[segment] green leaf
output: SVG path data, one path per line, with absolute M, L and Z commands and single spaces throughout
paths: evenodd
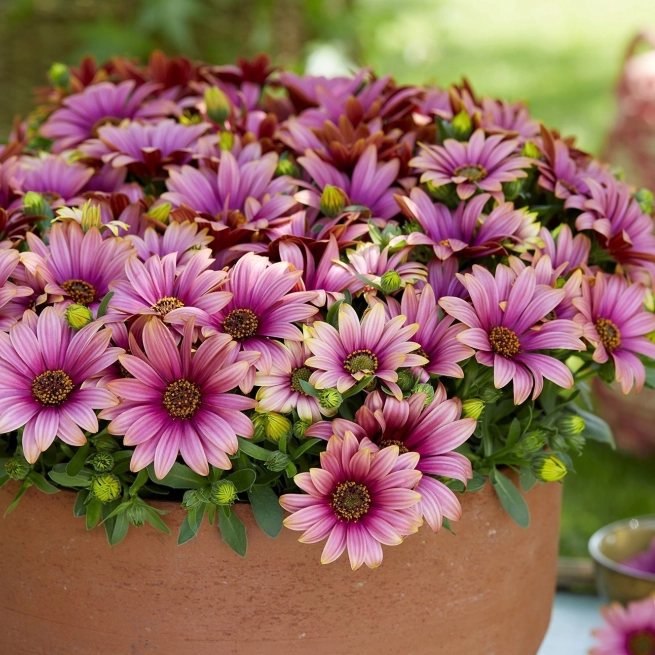
M 148 523 L 153 527 L 162 532 L 166 534 L 171 534 L 170 530 L 161 517 L 155 508 L 148 506 L 145 508 L 145 518 Z
M 320 392 L 313 386 L 304 380 L 298 380 L 304 392 L 311 396 L 315 398 L 319 398 Z
M 262 461 L 267 461 L 273 451 L 264 448 L 253 443 L 249 440 L 238 436 L 239 446 L 240 450 L 247 455 L 255 459 Z
M 487 479 L 484 475 L 477 471 L 473 471 L 473 478 L 469 480 L 466 486 L 466 491 L 471 492 L 475 492 L 479 491 L 486 485 Z
M 97 313 L 97 318 L 99 319 L 106 314 L 109 302 L 115 293 L 113 291 L 109 291 L 104 297 L 98 308 Z
M 79 448 L 72 459 L 71 459 L 66 468 L 66 474 L 70 477 L 75 477 L 82 469 L 86 461 L 90 448 L 89 442 L 87 442 Z
M 39 473 L 35 471 L 31 471 L 27 477 L 38 489 L 44 493 L 49 494 L 54 494 L 60 491 L 57 487 L 48 482 L 44 476 Z
M 289 462 L 285 469 L 285 472 L 288 478 L 293 478 L 297 473 L 297 468 L 293 462 L 289 461 Z
M 0 488 L 1 488 L 10 481 L 11 478 L 7 475 L 3 475 L 5 476 L 0 476 Z
M 525 528 L 529 527 L 530 519 L 529 510 L 526 502 L 521 493 L 509 479 L 497 469 L 492 469 L 490 476 L 490 480 L 503 507 L 520 527 Z
M 655 368 L 650 367 L 646 366 L 645 368 L 646 372 L 646 377 L 645 386 L 649 388 L 655 388 Z
M 378 284 L 369 279 L 363 275 L 359 274 L 360 273 L 355 272 L 355 275 L 368 286 L 374 288 L 382 293 L 384 293 L 382 287 Z
M 129 495 L 132 497 L 136 496 L 138 491 L 148 481 L 149 475 L 147 469 L 141 469 L 137 475 L 134 483 L 130 486 L 129 491 Z
M 245 528 L 243 524 L 230 507 L 221 507 L 219 513 L 219 529 L 224 542 L 241 557 L 245 557 L 247 550 L 247 536 Z
M 529 468 L 522 467 L 519 472 L 519 477 L 521 489 L 526 493 L 530 491 L 534 486 L 537 482 L 537 479 Z
M 617 449 L 612 431 L 610 427 L 603 419 L 592 413 L 573 405 L 572 409 L 585 420 L 585 428 L 581 435 L 586 438 L 603 443 L 608 443 L 613 449 Z
M 103 504 L 101 514 L 102 520 L 102 524 L 105 530 L 106 536 L 109 543 L 111 545 L 111 541 L 119 510 L 123 504 L 121 503 L 120 499 L 119 499 Z
M 181 545 L 196 537 L 204 517 L 205 507 L 201 507 L 190 509 L 180 527 L 178 537 L 178 545 Z
M 103 506 L 102 502 L 96 498 L 91 498 L 87 504 L 86 517 L 86 524 L 87 530 L 94 528 L 100 520 L 102 514 Z
M 256 478 L 256 472 L 251 469 L 243 469 L 230 474 L 226 479 L 230 481 L 235 485 L 237 492 L 247 492 L 253 485 Z
M 343 299 L 340 299 L 333 304 L 328 311 L 325 320 L 325 322 L 331 325 L 336 329 L 338 329 L 338 311 L 339 307 L 344 303 Z
M 66 464 L 57 464 L 53 469 L 48 472 L 48 476 L 55 482 L 61 486 L 71 488 L 88 487 L 91 482 L 91 474 L 83 470 L 73 477 L 70 476 L 65 472 Z
M 318 438 L 310 438 L 299 446 L 298 448 L 291 452 L 291 459 L 296 460 L 312 447 L 318 443 L 325 441 Z
M 129 521 L 125 512 L 122 512 L 117 514 L 114 520 L 112 530 L 107 529 L 107 536 L 110 546 L 115 546 L 123 540 L 127 534 L 129 529 Z
M 185 465 L 175 462 L 167 475 L 161 480 L 156 477 L 154 469 L 154 464 L 150 464 L 147 468 L 150 479 L 155 483 L 177 489 L 198 489 L 206 484 L 206 479 L 193 471 Z
M 22 483 L 12 502 L 6 510 L 4 514 L 4 517 L 8 516 L 18 505 L 23 495 L 24 495 L 31 485 L 30 481 L 26 479 Z
M 279 502 L 278 497 L 271 487 L 254 486 L 248 494 L 249 501 L 250 501 L 255 519 L 260 528 L 270 537 L 275 538 L 280 534 L 283 526 L 283 510 Z
M 361 380 L 358 384 L 351 388 L 342 395 L 343 399 L 346 399 L 355 395 L 365 388 L 371 381 L 373 376 L 367 376 Z
M 521 425 L 520 421 L 516 418 L 514 418 L 511 424 L 509 429 L 505 446 L 506 448 L 510 448 L 514 446 L 519 440 L 522 434 Z
M 76 498 L 74 505 L 73 512 L 75 517 L 80 517 L 86 515 L 87 507 L 86 502 L 90 491 L 86 489 L 82 489 L 77 493 Z

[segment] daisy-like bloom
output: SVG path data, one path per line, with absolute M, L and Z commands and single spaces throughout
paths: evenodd
M 420 344 L 408 340 L 420 329 L 417 324 L 404 325 L 407 317 L 400 315 L 386 322 L 384 304 L 376 303 L 364 316 L 361 323 L 353 307 L 344 303 L 338 308 L 338 331 L 328 323 L 319 321 L 307 329 L 311 337 L 305 341 L 313 356 L 306 361 L 306 365 L 318 369 L 310 376 L 310 383 L 319 389 L 335 388 L 342 394 L 368 376 L 375 376 L 392 391 L 397 398 L 402 398 L 402 392 L 396 383 L 398 379 L 397 368 L 423 366 L 429 362 L 426 358 L 413 352 L 420 348 Z
M 368 440 L 359 441 L 352 433 L 346 432 L 343 438 L 334 436 L 329 440 L 326 451 L 320 455 L 321 467 L 296 475 L 294 481 L 305 494 L 287 494 L 280 497 L 281 507 L 293 513 L 283 521 L 287 528 L 304 532 L 299 541 L 312 544 L 328 538 L 320 561 L 324 564 L 333 562 L 347 549 L 352 569 L 356 570 L 364 564 L 371 568 L 379 567 L 383 558 L 381 545 L 399 545 L 407 535 L 415 533 L 423 522 L 415 508 L 422 497 L 414 489 L 421 479 L 421 472 L 414 470 L 419 458 L 417 453 L 399 453 L 398 445 L 380 450 Z
M 428 195 L 421 189 L 417 187 L 412 189 L 410 198 L 398 197 L 396 199 L 404 214 L 409 218 L 417 220 L 425 232 L 412 232 L 406 237 L 397 237 L 396 239 L 405 239 L 409 245 L 426 245 L 432 247 L 436 256 L 443 260 L 455 255 L 467 258 L 486 256 L 503 250 L 502 242 L 514 236 L 522 225 L 524 218 L 524 211 L 515 210 L 512 203 L 506 202 L 493 209 L 486 217 L 481 212 L 491 196 L 485 193 L 476 196 L 467 201 L 462 201 L 454 212 L 441 203 L 433 203 Z
M 98 129 L 99 140 L 89 141 L 80 148 L 86 155 L 100 159 L 116 168 L 126 167 L 138 176 L 153 176 L 161 173 L 165 165 L 186 163 L 191 157 L 193 148 L 199 137 L 209 129 L 209 124 L 184 125 L 171 120 L 163 120 L 152 124 L 145 124 L 137 122 L 127 122 L 117 126 L 106 125 Z
M 458 363 L 474 355 L 475 351 L 457 340 L 457 335 L 467 328 L 459 323 L 453 325 L 454 319 L 448 315 L 439 321 L 439 310 L 433 288 L 427 283 L 418 294 L 413 286 L 405 288 L 400 305 L 392 298 L 387 300 L 390 316 L 405 315 L 407 324 L 416 324 L 420 327 L 412 339 L 421 345 L 417 353 L 429 361 L 426 365 L 414 370 L 414 374 L 419 376 L 422 382 L 428 382 L 430 374 L 461 378 L 465 375 Z
M 302 332 L 293 323 L 306 321 L 318 311 L 317 307 L 307 304 L 316 298 L 315 292 L 290 292 L 301 277 L 301 271 L 291 270 L 289 264 L 285 262 L 271 264 L 268 259 L 248 252 L 234 266 L 229 272 L 229 278 L 224 288 L 233 295 L 229 303 L 219 311 L 198 317 L 197 324 L 202 326 L 205 334 L 217 332 L 225 333 L 238 343 L 240 349 L 257 351 L 261 353 L 260 369 L 269 372 L 280 344 L 272 339 L 286 339 L 300 342 L 303 338 Z
M 313 370 L 304 364 L 311 354 L 304 343 L 287 340 L 281 348 L 281 352 L 277 353 L 269 373 L 265 373 L 260 371 L 256 373 L 254 383 L 258 390 L 256 396 L 261 411 L 289 414 L 295 407 L 300 419 L 312 423 L 321 420 L 322 413 L 328 416 L 334 415 L 337 410 L 328 410 L 320 407 L 317 399 L 307 394 L 299 382 L 304 381 L 308 382 Z
M 298 162 L 309 174 L 318 187 L 318 191 L 315 187 L 296 193 L 296 199 L 303 204 L 320 210 L 321 192 L 328 186 L 338 187 L 347 197 L 346 205 L 360 205 L 366 207 L 375 218 L 389 219 L 399 212 L 393 196 L 400 190 L 392 186 L 396 180 L 401 165 L 397 158 L 384 163 L 379 163 L 376 147 L 372 144 L 366 148 L 355 166 L 351 177 L 324 161 L 314 152 L 308 151 L 305 157 L 298 157 Z
M 470 295 L 472 305 L 460 298 L 444 297 L 438 302 L 446 312 L 470 328 L 456 336 L 461 342 L 476 349 L 477 362 L 494 368 L 494 386 L 500 390 L 513 380 L 515 405 L 521 404 L 527 399 L 534 387 L 533 400 L 542 392 L 544 377 L 567 389 L 572 388 L 574 381 L 570 370 L 559 360 L 537 351 L 552 349 L 584 350 L 585 346 L 580 339 L 583 330 L 574 322 L 566 319 L 544 320 L 565 296 L 565 291 L 538 285 L 534 268 L 527 268 L 516 277 L 508 267 L 501 265 L 497 266 L 495 278 L 487 269 L 474 265 L 472 274 L 465 274 L 460 278 Z
M 626 608 L 617 602 L 600 610 L 606 622 L 606 626 L 593 632 L 600 643 L 591 649 L 590 655 L 655 655 L 655 597 L 650 597 L 643 600 L 632 602 Z
M 123 238 L 111 237 L 104 239 L 97 227 L 92 227 L 85 233 L 77 221 L 55 222 L 48 235 L 49 245 L 31 233 L 27 233 L 27 241 L 31 251 L 38 256 L 37 272 L 46 282 L 44 289 L 46 293 L 70 299 L 75 303 L 89 307 L 94 311 L 109 290 L 110 283 L 125 278 L 125 264 L 135 254 L 130 242 Z
M 543 242 L 544 246 L 540 251 L 550 257 L 553 267 L 558 268 L 562 266 L 561 274 L 566 275 L 576 268 L 583 268 L 587 266 L 591 247 L 591 240 L 585 234 L 578 234 L 574 237 L 571 229 L 567 224 L 563 224 L 554 231 L 541 227 L 539 234 Z
M 515 154 L 520 144 L 515 140 L 506 140 L 504 134 L 485 137 L 484 131 L 480 129 L 475 131 L 468 142 L 464 143 L 447 138 L 442 146 L 423 146 L 421 154 L 410 161 L 410 165 L 422 171 L 421 182 L 428 182 L 436 188 L 450 183 L 455 183 L 459 199 L 467 199 L 479 190 L 490 193 L 499 203 L 504 200 L 502 182 L 511 182 L 527 177 L 526 169 L 532 165 L 532 159 Z
M 121 400 L 120 405 L 102 413 L 101 418 L 112 419 L 108 427 L 109 434 L 124 435 L 124 445 L 136 446 L 129 465 L 134 473 L 154 462 L 156 477 L 161 479 L 169 472 L 179 453 L 190 468 L 200 475 L 209 475 L 209 463 L 221 469 L 230 469 L 232 465 L 228 455 L 238 451 L 237 435 L 247 438 L 253 437 L 253 424 L 242 411 L 253 408 L 257 401 L 229 392 L 238 386 L 255 359 L 240 359 L 236 344 L 224 335 L 216 335 L 204 341 L 197 349 L 193 351 L 193 320 L 187 322 L 179 349 L 170 332 L 159 319 L 152 319 L 146 323 L 143 332 L 143 350 L 131 338 L 130 345 L 131 355 L 122 355 L 119 362 L 134 377 L 111 381 L 107 385 Z
M 468 298 L 468 292 L 461 282 L 457 275 L 459 267 L 459 262 L 455 257 L 442 260 L 435 258 L 428 263 L 428 276 L 427 280 L 434 290 L 435 296 L 438 299 L 444 296 L 456 296 L 462 298 Z
M 17 285 L 9 280 L 19 264 L 20 256 L 17 250 L 11 249 L 0 249 L 0 330 L 6 330 L 23 316 L 23 313 L 26 308 L 25 303 L 33 296 L 34 292 L 32 288 L 27 286 Z
M 194 251 L 206 247 L 212 240 L 206 228 L 201 230 L 198 224 L 188 221 L 180 222 L 172 220 L 165 228 L 163 234 L 159 232 L 153 227 L 146 228 L 143 236 L 129 235 L 128 238 L 134 246 L 140 259 L 144 261 L 153 255 L 165 256 L 174 253 L 178 255 L 178 265 L 186 264 L 193 255 Z
M 195 253 L 184 267 L 178 267 L 177 254 L 172 253 L 163 257 L 154 254 L 144 263 L 135 257 L 126 262 L 125 269 L 126 279 L 117 281 L 111 284 L 111 290 L 115 292 L 109 303 L 110 307 L 118 312 L 131 316 L 142 314 L 157 315 L 168 322 L 181 323 L 190 316 L 205 313 L 211 314 L 220 310 L 231 300 L 233 294 L 219 289 L 226 283 L 227 275 L 225 271 L 206 270 L 212 265 L 211 251 L 204 249 Z
M 530 116 L 528 108 L 523 102 L 510 103 L 485 97 L 481 99 L 482 116 L 481 125 L 488 133 L 501 132 L 518 137 L 520 141 L 524 142 L 537 136 L 540 130 L 540 124 Z
M 78 163 L 70 163 L 60 155 L 42 154 L 38 157 L 25 157 L 21 159 L 22 176 L 21 189 L 24 194 L 30 191 L 40 193 L 52 207 L 58 207 L 66 205 L 75 205 L 82 201 L 80 194 L 94 173 L 93 169 Z M 18 199 L 14 204 L 22 202 Z
M 52 152 L 58 153 L 75 147 L 92 136 L 97 136 L 97 130 L 105 124 L 118 124 L 124 119 L 147 118 L 161 117 L 174 111 L 176 106 L 170 101 L 163 99 L 146 101 L 160 86 L 153 83 L 146 83 L 137 87 L 135 80 L 127 80 L 117 84 L 102 82 L 88 87 L 81 92 L 68 96 L 62 100 L 62 107 L 56 110 L 39 129 L 41 135 L 53 141 Z
M 599 363 L 605 363 L 611 358 L 616 368 L 616 379 L 621 385 L 623 393 L 627 394 L 634 386 L 638 392 L 645 382 L 645 367 L 636 355 L 642 355 L 655 360 L 655 344 L 645 336 L 655 330 L 655 315 L 644 308 L 644 300 L 646 288 L 639 284 L 630 284 L 620 275 L 607 275 L 599 271 L 592 282 L 586 278 L 582 281 L 582 297 L 572 301 L 581 314 L 574 319 L 584 327 L 584 335 L 595 347 L 592 359 Z
M 540 173 L 538 184 L 544 189 L 553 193 L 557 198 L 565 200 L 572 196 L 589 193 L 589 188 L 585 179 L 585 175 L 571 155 L 569 148 L 564 141 L 557 139 L 546 129 L 542 127 L 541 151 L 545 157 L 545 161 L 537 160 L 537 167 Z
M 0 331 L 0 383 L 2 398 L 0 409 L 0 433 L 7 433 L 24 426 L 22 442 L 25 458 L 33 464 L 42 452 L 48 449 L 56 437 L 71 445 L 80 446 L 86 442 L 85 430 L 93 434 L 98 433 L 98 421 L 94 410 L 108 408 L 118 403 L 115 396 L 106 389 L 83 387 L 84 382 L 114 362 L 123 351 L 109 346 L 111 330 L 101 329 L 100 322 L 94 322 L 75 332 L 54 307 L 48 307 L 38 316 L 30 310 L 26 311 L 21 322 L 12 325 L 8 334 Z

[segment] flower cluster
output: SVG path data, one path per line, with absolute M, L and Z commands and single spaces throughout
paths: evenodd
M 238 502 L 251 501 L 261 527 L 275 537 L 283 522 L 306 542 L 326 541 L 322 561 L 331 562 L 347 551 L 353 568 L 380 565 L 383 545 L 398 545 L 424 523 L 435 532 L 462 517 L 460 494 L 491 482 L 504 504 L 523 516 L 522 496 L 507 479 L 508 471 L 520 472 L 523 487 L 561 478 L 601 422 L 588 421 L 583 381 L 596 375 L 628 392 L 653 380 L 655 317 L 652 298 L 655 258 L 651 197 L 616 177 L 611 170 L 531 119 L 525 107 L 473 96 L 469 87 L 444 90 L 405 85 L 361 71 L 353 78 L 300 77 L 274 69 L 264 57 L 227 68 L 155 54 L 147 67 L 120 60 L 60 72 L 40 108 L 14 131 L 0 153 L 0 428 L 1 484 L 13 480 L 51 492 L 62 486 L 79 490 L 76 510 L 91 526 L 103 518 L 111 544 L 122 540 L 129 524 L 166 527 L 147 499 L 166 492 L 188 510 L 179 543 L 194 538 L 204 518 L 217 519 L 225 541 L 243 555 Z

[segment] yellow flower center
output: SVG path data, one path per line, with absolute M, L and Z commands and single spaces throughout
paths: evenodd
M 307 394 L 303 389 L 299 381 L 308 381 L 311 375 L 311 371 L 308 367 L 302 366 L 304 367 L 293 368 L 291 375 L 291 379 L 290 386 L 292 390 L 306 396 Z
M 235 309 L 228 313 L 223 322 L 223 330 L 238 342 L 254 336 L 257 332 L 259 324 L 257 316 L 250 309 Z
M 630 635 L 627 641 L 627 648 L 629 655 L 655 655 L 655 631 L 650 629 L 646 629 L 634 633 Z
M 163 404 L 171 417 L 185 419 L 191 418 L 196 412 L 200 406 L 201 402 L 201 392 L 199 387 L 195 383 L 183 378 L 168 384 L 163 399 Z
M 77 279 L 71 279 L 62 283 L 61 286 L 75 302 L 80 305 L 87 306 L 93 302 L 96 298 L 97 292 L 93 285 L 83 280 Z
M 595 326 L 600 339 L 608 352 L 611 352 L 620 347 L 621 343 L 621 338 L 619 328 L 610 319 L 600 318 L 595 321 Z
M 32 383 L 32 393 L 34 398 L 44 406 L 51 407 L 59 406 L 65 402 L 74 387 L 73 381 L 67 373 L 60 369 L 46 371 L 35 377 Z
M 385 439 L 378 444 L 380 449 L 383 449 L 392 446 L 397 446 L 399 449 L 399 454 L 404 454 L 410 451 L 406 447 L 402 441 L 390 439 Z
M 465 164 L 458 167 L 453 171 L 453 177 L 457 177 L 459 176 L 467 178 L 471 182 L 477 182 L 487 177 L 488 173 L 484 167 L 478 164 Z
M 489 334 L 489 338 L 490 344 L 494 353 L 505 357 L 510 358 L 517 354 L 520 350 L 520 343 L 516 334 L 507 327 L 497 326 L 492 328 Z
M 343 364 L 345 370 L 351 374 L 359 372 L 363 372 L 368 374 L 373 373 L 378 369 L 379 362 L 377 356 L 368 349 L 361 350 L 357 350 L 348 355 Z
M 370 494 L 367 488 L 362 484 L 351 481 L 347 481 L 339 484 L 332 494 L 332 500 L 331 505 L 339 520 L 349 522 L 351 521 L 356 522 L 369 511 L 371 502 Z
M 151 306 L 151 309 L 159 313 L 162 317 L 167 315 L 172 310 L 184 307 L 185 305 L 182 301 L 175 297 L 164 297 L 159 300 Z

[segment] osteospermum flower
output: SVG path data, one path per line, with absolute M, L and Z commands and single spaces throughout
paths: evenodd
M 540 173 L 538 184 L 543 188 L 553 193 L 556 198 L 564 199 L 581 194 L 589 194 L 588 183 L 584 180 L 585 175 L 571 155 L 569 148 L 563 140 L 556 140 L 548 130 L 542 128 L 542 144 L 541 149 L 545 157 L 545 161 L 539 160 L 537 166 Z
M 153 227 L 146 228 L 143 236 L 129 234 L 128 238 L 134 246 L 140 259 L 144 261 L 155 254 L 161 257 L 175 252 L 178 256 L 178 264 L 183 265 L 192 257 L 195 251 L 208 245 L 212 239 L 207 235 L 208 229 L 199 229 L 199 224 L 187 221 L 183 222 L 171 221 L 165 228 L 163 234 L 159 232 Z
M 571 228 L 564 223 L 558 229 L 555 235 L 546 228 L 541 228 L 539 234 L 545 246 L 540 250 L 550 257 L 553 267 L 558 268 L 562 266 L 561 274 L 566 275 L 574 269 L 587 266 L 591 247 L 591 240 L 585 234 L 577 234 L 574 238 Z
M 305 344 L 287 340 L 276 355 L 269 373 L 256 372 L 254 383 L 258 388 L 256 398 L 259 402 L 259 410 L 267 412 L 276 412 L 287 414 L 295 408 L 300 419 L 312 423 L 320 420 L 322 413 L 328 416 L 335 414 L 337 409 L 329 410 L 320 407 L 317 399 L 307 394 L 299 383 L 303 381 L 308 382 L 313 370 L 304 364 L 311 354 Z
M 642 355 L 655 360 L 655 344 L 645 336 L 655 330 L 655 315 L 644 309 L 645 287 L 639 284 L 629 285 L 625 279 L 617 275 L 607 275 L 600 271 L 592 281 L 586 278 L 582 281 L 582 297 L 573 300 L 573 304 L 581 313 L 574 319 L 584 327 L 584 335 L 595 347 L 593 358 L 597 363 L 605 363 L 611 358 L 616 368 L 616 380 L 621 383 L 622 391 L 627 394 L 634 385 L 637 391 L 641 389 L 645 381 L 645 367 L 636 355 Z
M 135 340 L 131 340 L 131 355 L 122 355 L 119 362 L 134 377 L 110 381 L 107 385 L 121 400 L 120 405 L 100 415 L 112 420 L 108 427 L 109 434 L 124 435 L 124 445 L 136 446 L 130 462 L 131 470 L 136 472 L 153 462 L 156 476 L 161 479 L 169 472 L 179 453 L 190 468 L 201 475 L 209 475 L 209 463 L 221 469 L 230 469 L 232 465 L 228 456 L 238 451 L 237 435 L 248 438 L 253 437 L 253 424 L 241 410 L 253 409 L 257 401 L 230 392 L 240 384 L 254 360 L 239 359 L 238 347 L 224 335 L 216 335 L 206 340 L 193 351 L 193 321 L 188 322 L 179 348 L 170 332 L 159 319 L 152 319 L 144 326 L 142 351 Z
M 527 267 L 517 278 L 507 266 L 498 265 L 495 277 L 487 270 L 475 265 L 472 274 L 466 274 L 460 278 L 470 294 L 472 305 L 460 298 L 444 297 L 438 302 L 446 312 L 470 328 L 456 336 L 461 342 L 477 350 L 476 356 L 477 362 L 494 368 L 494 384 L 499 390 L 513 380 L 515 405 L 526 401 L 534 387 L 533 400 L 542 392 L 544 376 L 565 389 L 574 386 L 571 371 L 560 361 L 539 351 L 553 349 L 584 350 L 581 328 L 572 321 L 566 319 L 544 320 L 565 296 L 564 290 L 538 286 L 535 270 Z
M 102 329 L 99 322 L 91 323 L 77 332 L 72 329 L 54 307 L 48 307 L 38 316 L 30 310 L 26 311 L 21 322 L 13 324 L 8 333 L 0 332 L 0 382 L 2 402 L 0 406 L 0 432 L 4 434 L 24 426 L 22 444 L 26 459 L 31 463 L 37 460 L 40 453 L 48 449 L 56 437 L 71 445 L 80 446 L 86 442 L 85 430 L 93 434 L 98 433 L 98 421 L 94 410 L 111 407 L 118 401 L 109 390 L 94 387 L 84 388 L 84 382 L 117 360 L 121 349 L 109 347 L 111 330 Z
M 310 376 L 310 382 L 318 389 L 335 387 L 342 394 L 368 376 L 375 376 L 393 392 L 396 397 L 402 398 L 402 392 L 396 383 L 398 379 L 397 368 L 420 366 L 428 363 L 427 359 L 413 352 L 419 349 L 420 345 L 409 340 L 419 329 L 418 324 L 404 325 L 407 317 L 400 315 L 386 322 L 384 306 L 380 303 L 374 305 L 364 316 L 361 322 L 353 307 L 344 303 L 338 308 L 338 331 L 328 323 L 320 321 L 314 323 L 308 330 L 310 337 L 305 342 L 314 355 L 306 361 L 306 365 L 318 369 Z
M 616 603 L 601 609 L 602 614 L 606 622 L 606 626 L 593 632 L 600 643 L 592 648 L 590 652 L 591 655 L 655 655 L 655 597 L 650 597 L 643 600 L 632 602 L 626 607 Z
M 287 494 L 280 497 L 280 504 L 292 514 L 283 521 L 288 529 L 304 531 L 299 540 L 304 543 L 314 543 L 328 538 L 321 557 L 322 564 L 333 562 L 347 549 L 353 571 L 365 564 L 371 568 L 379 567 L 383 558 L 381 544 L 396 545 L 402 543 L 404 537 L 417 531 L 422 522 L 416 507 L 422 496 L 414 490 L 421 478 L 421 472 L 414 470 L 419 457 L 416 453 L 399 454 L 399 448 L 394 446 L 380 450 L 368 440 L 360 441 L 348 431 L 343 438 L 334 435 L 328 442 L 327 450 L 321 454 L 321 467 L 296 475 L 294 481 L 306 494 Z
M 141 314 L 157 315 L 168 321 L 181 322 L 188 317 L 202 312 L 211 313 L 217 312 L 230 301 L 232 294 L 218 289 L 226 283 L 227 275 L 224 271 L 207 270 L 212 265 L 211 251 L 205 249 L 196 252 L 182 268 L 178 267 L 178 255 L 174 253 L 161 257 L 154 255 L 144 263 L 135 257 L 130 259 L 125 266 L 126 279 L 115 282 L 110 286 L 114 293 L 109 304 L 112 309 L 130 316 Z
M 466 144 L 452 139 L 445 139 L 443 146 L 423 146 L 421 154 L 410 161 L 411 165 L 422 171 L 421 182 L 428 182 L 436 188 L 453 182 L 456 186 L 459 198 L 466 199 L 473 195 L 479 190 L 490 193 L 499 203 L 504 199 L 502 182 L 512 182 L 528 176 L 525 170 L 532 165 L 532 159 L 514 154 L 520 144 L 514 140 L 506 140 L 504 135 L 493 135 L 486 138 L 483 130 L 476 130 Z
M 19 264 L 20 256 L 17 250 L 11 249 L 0 249 L 0 330 L 6 330 L 13 324 L 22 317 L 24 310 L 26 309 L 25 304 L 34 293 L 31 287 L 13 284 L 9 279 Z
M 49 233 L 49 246 L 32 233 L 27 233 L 27 241 L 31 251 L 40 257 L 37 264 L 37 271 L 46 280 L 45 289 L 46 293 L 67 298 L 78 304 L 95 308 L 109 290 L 110 283 L 125 278 L 125 264 L 135 254 L 130 242 L 122 238 L 111 237 L 104 239 L 97 227 L 92 227 L 85 233 L 77 221 L 67 221 L 54 223 Z
M 482 111 L 481 126 L 488 132 L 502 132 L 518 137 L 522 142 L 533 138 L 539 134 L 540 126 L 538 122 L 531 117 L 527 106 L 522 102 L 510 103 L 485 97 L 480 102 Z

